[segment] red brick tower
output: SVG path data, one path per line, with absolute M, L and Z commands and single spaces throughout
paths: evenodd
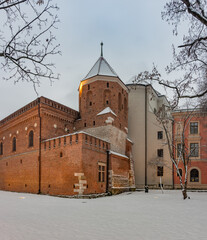
M 76 128 L 81 129 L 92 134 L 103 138 L 108 141 L 112 142 L 112 149 L 118 152 L 125 154 L 125 150 L 128 127 L 128 92 L 127 88 L 112 68 L 104 58 L 101 50 L 101 55 L 100 57 L 86 76 L 81 82 L 79 88 L 79 110 L 81 119 L 76 123 Z M 101 47 L 103 46 L 101 43 Z

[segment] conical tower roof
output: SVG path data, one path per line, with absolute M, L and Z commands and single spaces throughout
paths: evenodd
M 109 76 L 118 77 L 118 76 L 111 66 L 109 64 L 105 59 L 103 56 L 101 56 L 94 65 L 86 76 L 83 80 L 99 75 L 105 76 Z

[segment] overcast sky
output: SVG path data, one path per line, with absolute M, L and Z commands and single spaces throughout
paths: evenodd
M 55 33 L 57 40 L 61 45 L 62 56 L 55 57 L 56 69 L 61 75 L 59 81 L 56 81 L 51 87 L 48 81 L 43 82 L 38 90 L 39 96 L 44 96 L 66 105 L 74 109 L 78 110 L 78 90 L 79 82 L 85 77 L 100 55 L 100 42 L 103 41 L 104 45 L 104 57 L 123 81 L 123 82 L 128 83 L 130 79 L 141 71 L 152 69 L 153 62 L 157 65 L 161 72 L 164 73 L 164 69 L 168 63 L 172 60 L 172 43 L 180 43 L 182 35 L 175 38 L 172 34 L 172 27 L 161 19 L 161 12 L 166 1 L 162 0 L 149 0 L 145 1 L 137 0 L 106 0 L 102 1 L 96 0 L 62 0 L 57 3 L 60 8 L 58 15 L 61 21 L 58 26 L 58 30 Z M 33 88 L 32 84 L 26 83 L 19 83 L 15 85 L 11 82 L 7 82 L 0 80 L 0 120 L 38 97 Z M 1 75 L 6 74 L 1 71 Z

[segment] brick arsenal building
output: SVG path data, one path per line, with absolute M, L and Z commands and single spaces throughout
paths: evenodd
M 80 82 L 79 91 L 79 112 L 42 96 L 0 121 L 0 189 L 4 190 L 21 192 L 40 193 L 54 195 L 70 195 L 98 193 L 102 193 L 110 191 L 113 193 L 134 188 L 134 174 L 131 150 L 131 141 L 127 138 L 128 128 L 128 92 L 127 88 L 104 58 L 101 56 L 84 79 Z

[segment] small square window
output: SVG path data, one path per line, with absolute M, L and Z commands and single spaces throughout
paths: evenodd
M 182 177 L 182 169 L 179 169 L 180 176 Z M 177 176 L 179 176 L 178 172 L 177 171 Z
M 163 166 L 158 166 L 157 169 L 157 176 L 163 176 Z
M 163 157 L 163 149 L 157 149 L 157 156 L 159 157 Z
M 157 134 L 157 138 L 159 139 L 163 139 L 163 131 L 158 131 Z

